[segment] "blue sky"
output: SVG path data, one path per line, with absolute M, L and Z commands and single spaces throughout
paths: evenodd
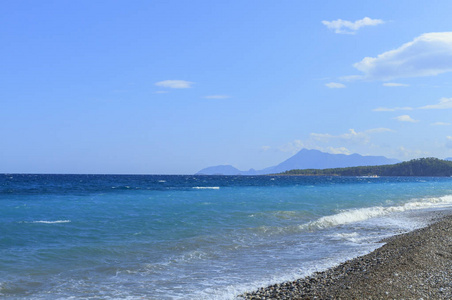
M 19 173 L 84 173 L 191 174 L 207 166 L 229 164 L 243 170 L 251 168 L 260 169 L 277 164 L 303 148 L 316 149 L 332 153 L 379 155 L 406 160 L 419 157 L 452 157 L 452 1 L 442 1 L 304 1 L 44 1 L 3 1 L 0 13 L 0 60 L 0 119 L 0 172 Z

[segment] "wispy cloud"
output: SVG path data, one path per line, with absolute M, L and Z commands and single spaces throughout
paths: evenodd
M 353 154 L 350 150 L 345 147 L 341 147 L 323 146 L 312 143 L 312 141 L 308 141 L 304 142 L 300 140 L 295 140 L 291 142 L 286 144 L 279 148 L 280 151 L 285 152 L 289 152 L 294 154 L 304 148 L 309 149 L 310 149 L 321 150 L 319 151 L 335 154 Z
M 429 152 L 425 151 L 408 149 L 402 146 L 400 146 L 397 150 L 398 155 L 399 157 L 403 157 L 411 159 L 415 157 L 426 157 L 431 155 Z
M 451 109 L 452 107 L 452 98 L 441 98 L 438 104 L 428 105 L 419 108 L 422 109 Z
M 394 119 L 401 122 L 410 122 L 414 123 L 419 121 L 412 118 L 408 115 L 402 115 L 400 116 L 394 118 Z
M 361 146 L 365 145 L 367 147 L 373 147 L 371 140 L 373 135 L 376 134 L 388 132 L 393 132 L 393 130 L 386 128 L 375 128 L 363 131 L 358 131 L 351 129 L 345 133 L 336 135 L 327 133 L 311 133 L 307 139 L 303 140 L 295 140 L 280 147 L 279 151 L 295 153 L 303 148 L 312 149 L 316 149 L 325 152 L 336 154 L 351 154 L 349 147 Z
M 369 134 L 376 133 L 393 132 L 394 132 L 394 130 L 387 128 L 373 128 L 375 129 L 371 129 L 364 131 L 364 133 Z
M 354 64 L 355 68 L 364 73 L 359 79 L 374 80 L 389 80 L 399 78 L 427 76 L 432 76 L 452 71 L 452 32 L 435 32 L 433 33 L 427 33 L 420 36 L 396 49 L 385 52 L 375 57 L 366 57 L 361 61 Z
M 330 82 L 331 83 L 326 83 L 325 86 L 329 88 L 343 88 L 347 87 L 343 84 L 342 83 Z
M 393 130 L 386 128 L 375 128 L 364 131 L 358 132 L 353 129 L 349 129 L 349 132 L 338 135 L 333 135 L 326 133 L 311 133 L 310 135 L 314 140 L 326 142 L 334 140 L 336 141 L 347 142 L 358 143 L 362 144 L 370 142 L 370 135 L 374 133 L 392 132 Z
M 226 99 L 231 97 L 227 95 L 209 95 L 204 97 L 206 99 Z
M 451 123 L 443 122 L 437 122 L 433 123 L 430 125 L 435 126 L 448 126 L 452 125 Z
M 382 107 L 374 109 L 373 110 L 373 111 L 380 112 L 391 112 L 396 111 L 405 110 L 424 109 L 422 110 L 429 109 L 452 109 L 452 98 L 441 98 L 439 102 L 440 103 L 428 105 L 416 108 L 408 107 L 402 107 L 386 108 Z
M 341 34 L 355 34 L 361 27 L 368 26 L 373 26 L 381 24 L 385 23 L 383 22 L 385 21 L 378 19 L 372 19 L 368 17 L 353 22 L 345 20 L 340 19 L 331 21 L 322 21 L 322 25 L 323 24 L 336 33 Z
M 327 148 L 318 149 L 324 152 L 327 152 L 333 154 L 344 154 L 348 155 L 353 153 L 348 149 L 345 147 L 325 147 Z
M 408 87 L 409 85 L 410 84 L 394 83 L 388 82 L 390 83 L 383 83 L 383 86 L 388 87 Z
M 413 110 L 413 108 L 411 107 L 403 107 L 387 108 L 381 107 L 379 108 L 373 109 L 373 111 L 380 112 L 388 112 L 408 110 Z
M 183 80 L 163 80 L 165 81 L 156 82 L 155 85 L 160 87 L 176 89 L 182 89 L 191 88 L 191 86 L 195 83 Z

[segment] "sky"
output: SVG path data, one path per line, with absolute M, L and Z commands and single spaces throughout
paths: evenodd
M 91 1 L 5 0 L 0 11 L 0 173 L 173 174 L 192 174 L 208 166 L 229 164 L 242 170 L 261 169 L 278 164 L 303 148 L 316 149 L 330 153 L 381 155 L 402 160 L 424 157 L 452 158 L 452 1 L 367 1 L 253 0 L 209 1 L 205 0 Z

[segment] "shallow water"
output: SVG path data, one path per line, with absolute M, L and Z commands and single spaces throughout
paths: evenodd
M 235 176 L 22 175 L 0 174 L 0 297 L 7 298 L 57 299 L 73 297 L 77 298 L 216 299 L 229 299 L 245 291 L 269 284 L 301 277 L 370 251 L 381 245 L 377 242 L 382 238 L 423 226 L 423 222 L 410 216 L 411 212 L 436 208 L 446 208 L 452 205 L 452 178 L 383 178 Z

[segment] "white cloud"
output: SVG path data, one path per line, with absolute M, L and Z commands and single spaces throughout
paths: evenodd
M 315 133 L 311 133 L 310 136 L 313 140 L 321 142 L 331 142 L 331 141 L 350 144 L 366 144 L 370 142 L 370 135 L 374 133 L 390 132 L 394 131 L 393 130 L 386 128 L 377 128 L 359 132 L 358 132 L 353 129 L 349 129 L 348 133 L 337 135 L 325 134 Z
M 327 148 L 317 149 L 324 152 L 327 152 L 333 154 L 344 154 L 348 155 L 353 153 L 348 149 L 344 147 L 336 147 L 338 148 L 330 147 L 325 147 Z
M 424 109 L 452 109 L 452 98 L 441 98 L 439 102 L 440 103 L 429 105 L 428 105 L 416 108 L 406 107 L 402 107 L 386 108 L 382 107 L 374 109 L 373 110 L 373 111 L 380 112 L 387 111 L 385 112 L 390 112 L 403 110 Z
M 371 148 L 376 146 L 370 142 L 373 135 L 378 133 L 393 132 L 393 130 L 386 128 L 375 128 L 359 132 L 353 129 L 348 129 L 350 131 L 342 134 L 334 135 L 326 133 L 311 133 L 309 137 L 305 140 L 295 140 L 280 147 L 279 151 L 295 153 L 303 148 L 320 150 L 321 151 L 336 154 L 351 154 L 352 152 L 348 147 L 358 148 L 362 146 L 369 147 Z
M 289 152 L 294 154 L 304 148 L 309 149 L 313 149 L 318 150 L 324 152 L 335 154 L 353 154 L 350 150 L 345 147 L 337 147 L 325 146 L 323 147 L 319 145 L 317 145 L 311 141 L 308 141 L 304 142 L 300 140 L 295 140 L 279 148 L 280 151 L 285 152 Z
M 406 158 L 411 159 L 418 157 L 425 157 L 430 156 L 430 153 L 426 151 L 408 149 L 402 146 L 400 146 L 397 150 L 398 155 L 397 156 Z
M 164 81 L 156 82 L 155 85 L 161 87 L 176 89 L 180 89 L 191 88 L 191 86 L 195 83 L 183 80 L 166 80 Z
M 331 88 L 343 88 L 347 87 L 343 84 L 341 83 L 332 82 L 325 84 L 326 87 Z
M 310 148 L 310 145 L 307 144 L 300 140 L 295 140 L 293 141 L 288 143 L 280 147 L 279 148 L 280 151 L 285 152 L 295 153 L 302 149 L 303 148 Z
M 375 129 L 370 129 L 363 132 L 368 133 L 379 133 L 390 132 L 394 132 L 394 130 L 387 128 L 373 128 Z
M 271 146 L 262 146 L 261 149 L 263 151 L 267 151 L 271 149 Z
M 378 108 L 372 110 L 378 112 L 388 111 L 390 112 L 404 110 L 413 110 L 413 108 L 409 107 L 403 107 L 387 108 L 382 107 Z
M 420 36 L 396 49 L 385 52 L 375 57 L 366 57 L 361 61 L 354 64 L 355 68 L 364 73 L 361 79 L 376 80 L 389 80 L 399 78 L 427 76 L 432 76 L 452 71 L 452 32 L 436 32 L 434 33 L 427 33 Z
M 390 83 L 383 83 L 383 86 L 388 87 L 408 87 L 409 85 L 410 84 L 394 83 L 388 82 Z
M 416 120 L 412 119 L 409 115 L 403 115 L 399 116 L 394 118 L 394 119 L 399 121 L 402 122 L 418 122 L 418 120 Z
M 206 96 L 203 98 L 208 99 L 226 99 L 231 97 L 227 95 L 208 95 L 210 96 Z
M 431 105 L 427 105 L 419 108 L 422 109 L 451 109 L 452 107 L 452 98 L 441 98 L 439 103 L 437 104 Z
M 451 123 L 441 122 L 437 122 L 430 124 L 433 126 L 448 126 L 452 125 Z
M 359 139 L 364 136 L 365 136 L 362 132 L 358 133 L 353 129 L 349 129 L 349 132 L 344 134 L 336 135 L 317 133 L 311 133 L 310 136 L 317 140 L 322 140 L 339 139 L 344 140 Z
M 358 30 L 362 27 L 367 26 L 373 26 L 381 24 L 385 23 L 383 22 L 385 21 L 378 19 L 372 19 L 368 17 L 365 17 L 364 19 L 358 20 L 354 22 L 349 21 L 340 19 L 332 21 L 322 21 L 322 23 L 330 29 L 335 31 L 335 33 L 344 34 L 355 34 L 357 30 Z

